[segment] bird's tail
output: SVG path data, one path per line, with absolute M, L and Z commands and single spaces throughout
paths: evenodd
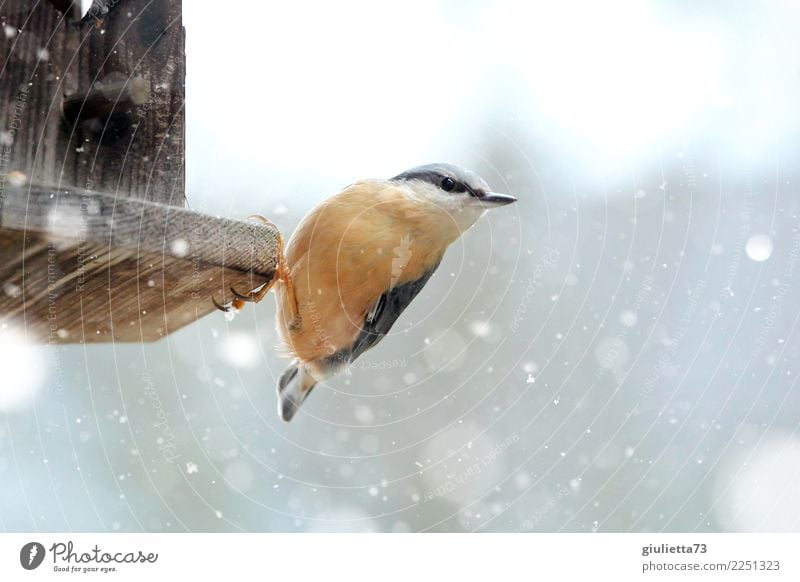
M 282 419 L 287 422 L 290 421 L 316 384 L 317 380 L 312 375 L 306 366 L 295 359 L 292 363 L 281 375 L 278 380 L 277 386 L 278 398 L 278 412 Z

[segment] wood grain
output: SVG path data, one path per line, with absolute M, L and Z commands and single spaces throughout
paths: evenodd
M 272 278 L 277 258 L 277 230 L 260 224 L 219 218 L 165 205 L 78 190 L 20 186 L 6 189 L 0 212 L 0 323 L 24 330 L 32 340 L 55 343 L 157 340 L 215 310 L 210 299 L 212 295 L 225 302 L 230 299 L 229 286 L 247 291 Z
M 0 70 L 0 156 L 0 190 L 7 174 L 15 170 L 26 175 L 31 182 L 81 188 L 184 206 L 184 90 L 185 62 L 180 0 L 119 0 L 109 4 L 110 10 L 89 14 L 82 23 L 56 10 L 56 4 L 71 15 L 69 4 L 42 0 L 16 0 L 2 3 L 0 10 L 0 62 L 5 63 Z M 110 103 L 102 115 L 72 123 L 62 115 L 62 103 L 68 97 L 74 110 L 76 101 L 99 90 L 106 90 Z M 124 97 L 132 80 L 148 84 L 147 99 L 142 103 Z

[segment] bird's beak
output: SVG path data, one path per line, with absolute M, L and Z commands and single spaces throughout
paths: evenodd
M 491 192 L 486 192 L 484 195 L 477 197 L 481 205 L 489 207 L 497 207 L 516 202 L 517 198 L 513 196 L 506 194 Z

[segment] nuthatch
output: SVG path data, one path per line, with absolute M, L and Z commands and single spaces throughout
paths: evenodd
M 491 192 L 486 182 L 473 172 L 450 164 L 431 164 L 413 168 L 388 180 L 363 180 L 351 185 L 311 210 L 292 235 L 284 256 L 281 242 L 281 254 L 274 279 L 248 294 L 242 294 L 232 289 L 235 301 L 218 307 L 224 310 L 239 309 L 245 301 L 260 301 L 276 281 L 277 326 L 285 351 L 295 359 L 278 380 L 278 410 L 283 421 L 289 421 L 317 383 L 350 364 L 381 340 L 434 273 L 447 249 L 489 209 L 515 202 L 514 196 Z

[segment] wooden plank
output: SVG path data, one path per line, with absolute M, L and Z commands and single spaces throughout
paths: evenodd
M 214 217 L 161 204 L 75 189 L 59 189 L 19 185 L 8 186 L 0 203 L 0 324 L 24 329 L 30 338 L 45 342 L 154 341 L 212 311 L 211 296 L 228 301 L 230 285 L 247 291 L 272 278 L 277 258 L 277 231 L 269 226 Z
M 24 173 L 31 182 L 84 188 L 175 205 L 184 206 L 184 33 L 180 0 L 122 0 L 102 3 L 81 22 L 75 20 L 73 3 L 41 0 L 16 0 L 0 3 L 0 123 L 0 190 L 4 176 L 13 171 Z M 68 116 L 61 113 L 66 100 Z M 100 95 L 107 101 L 97 107 Z

